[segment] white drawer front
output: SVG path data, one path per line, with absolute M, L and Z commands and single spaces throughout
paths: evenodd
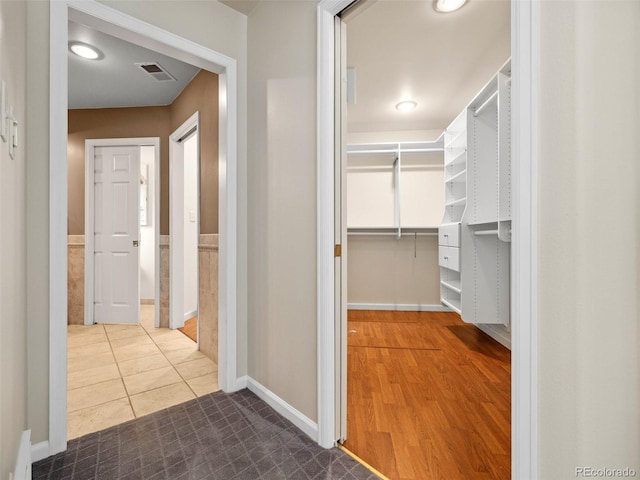
M 445 246 L 456 247 L 460 246 L 460 223 L 454 223 L 452 224 L 447 224 L 439 226 L 439 245 Z
M 456 271 L 460 271 L 460 249 L 456 247 L 439 246 L 439 265 L 446 268 Z

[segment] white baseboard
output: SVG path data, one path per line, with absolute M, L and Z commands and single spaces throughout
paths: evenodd
M 475 324 L 479 329 L 491 337 L 510 350 L 511 350 L 511 336 L 509 330 L 505 327 L 501 325 L 497 325 Z
M 184 321 L 186 321 L 198 315 L 198 311 L 196 308 L 194 311 L 188 312 L 184 314 Z
M 348 303 L 348 309 L 353 310 L 375 310 L 398 311 L 425 311 L 446 312 L 451 311 L 446 307 L 439 304 L 382 304 Z
M 318 424 L 310 419 L 285 401 L 274 393 L 269 390 L 251 377 L 247 377 L 247 388 L 264 401 L 278 413 L 283 416 L 306 434 L 317 443 L 318 440 Z
M 31 452 L 31 430 L 25 430 L 21 435 L 21 437 L 13 475 L 13 480 L 32 480 L 31 470 L 32 459 Z
M 50 456 L 50 449 L 48 441 L 44 441 L 36 444 L 31 445 L 31 458 L 32 462 L 36 462 L 40 460 L 44 459 Z

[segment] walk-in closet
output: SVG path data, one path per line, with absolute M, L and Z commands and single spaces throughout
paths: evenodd
M 342 256 L 346 258 L 347 336 L 347 422 L 345 447 L 389 478 L 414 479 L 447 478 L 510 478 L 510 434 L 511 156 L 510 2 L 470 0 L 455 12 L 439 11 L 442 2 L 367 2 L 342 16 L 346 26 L 347 103 L 344 181 L 347 240 Z

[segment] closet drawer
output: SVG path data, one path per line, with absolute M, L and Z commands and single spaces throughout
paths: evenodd
M 439 227 L 439 245 L 443 246 L 458 247 L 460 246 L 460 223 L 454 223 L 450 224 L 444 224 Z
M 460 249 L 456 247 L 439 246 L 439 266 L 447 268 L 456 271 L 460 271 Z

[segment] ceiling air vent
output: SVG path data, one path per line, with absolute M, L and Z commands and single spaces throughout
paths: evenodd
M 154 62 L 152 63 L 136 63 L 135 65 L 140 68 L 156 80 L 159 81 L 176 81 L 176 79 L 170 74 L 160 65 Z

